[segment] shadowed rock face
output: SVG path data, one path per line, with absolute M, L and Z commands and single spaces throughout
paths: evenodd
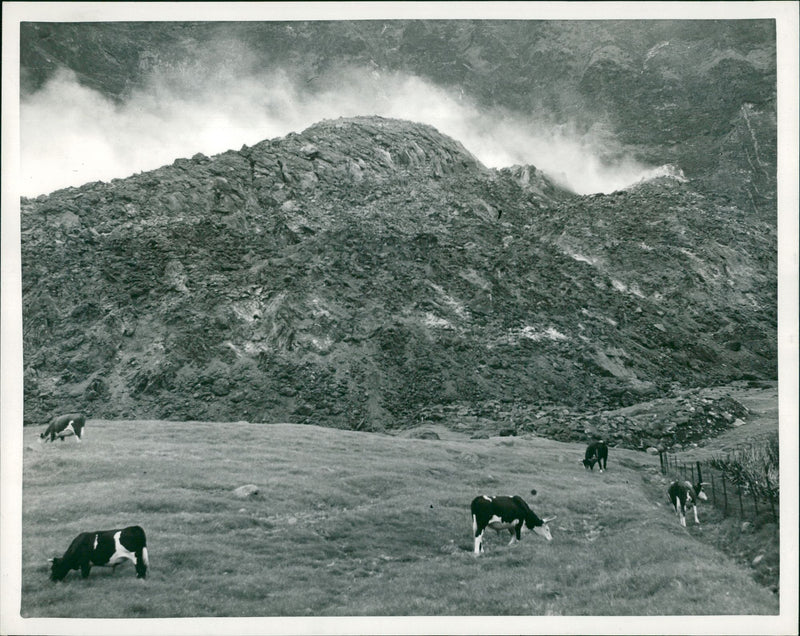
M 310 422 L 362 430 L 386 430 L 470 405 L 464 416 L 496 418 L 501 411 L 526 416 L 547 410 L 550 436 L 568 439 L 569 421 L 553 416 L 556 405 L 576 409 L 617 408 L 666 396 L 683 388 L 776 377 L 776 229 L 724 198 L 698 192 L 691 183 L 666 176 L 611 195 L 579 197 L 557 188 L 532 166 L 498 171 L 484 168 L 457 142 L 422 124 L 371 117 L 320 122 L 304 131 L 212 157 L 197 156 L 111 183 L 92 183 L 21 202 L 26 421 L 39 423 L 52 411 L 78 407 L 95 417 Z M 653 443 L 638 436 L 631 444 Z

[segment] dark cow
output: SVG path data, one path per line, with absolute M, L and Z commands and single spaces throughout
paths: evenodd
M 54 441 L 58 436 L 62 441 L 68 436 L 75 435 L 77 441 L 80 442 L 85 424 L 85 417 L 81 414 L 70 414 L 54 417 L 46 429 L 40 436 L 40 442 L 45 441 Z
M 62 557 L 51 559 L 51 580 L 62 581 L 71 570 L 80 570 L 83 578 L 88 577 L 92 565 L 112 567 L 112 573 L 118 565 L 127 559 L 135 564 L 137 578 L 145 578 L 148 562 L 145 531 L 139 526 L 132 526 L 121 529 L 80 533 L 72 542 Z
M 695 523 L 699 525 L 699 521 L 697 513 L 697 502 L 700 500 L 706 501 L 707 497 L 705 493 L 702 489 L 705 482 L 699 482 L 693 486 L 689 481 L 674 481 L 669 485 L 668 494 L 671 503 L 677 515 L 679 516 L 681 525 L 685 527 L 686 523 L 685 517 L 687 508 L 692 508 L 694 512 Z
M 586 470 L 593 470 L 594 463 L 597 463 L 602 473 L 607 467 L 608 447 L 603 440 L 600 440 L 592 443 L 586 448 L 585 457 L 582 462 Z
M 543 519 L 539 518 L 520 496 L 498 496 L 490 497 L 485 495 L 476 497 L 471 504 L 474 540 L 474 554 L 480 554 L 483 550 L 483 536 L 487 527 L 495 530 L 498 534 L 502 529 L 507 529 L 511 535 L 510 545 L 520 540 L 522 530 L 527 528 L 542 536 L 549 541 L 553 539 L 547 523 L 556 518 L 555 516 Z

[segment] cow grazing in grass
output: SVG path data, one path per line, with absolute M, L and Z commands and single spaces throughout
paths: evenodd
M 483 536 L 487 527 L 499 532 L 504 529 L 508 530 L 511 536 L 510 545 L 521 539 L 521 532 L 525 529 L 529 529 L 542 536 L 549 541 L 553 539 L 547 523 L 556 518 L 555 516 L 543 519 L 537 516 L 520 496 L 477 496 L 471 503 L 474 541 L 474 553 L 477 555 L 484 551 L 483 544 Z
M 133 561 L 138 578 L 145 578 L 148 564 L 148 558 L 145 531 L 139 526 L 131 526 L 121 529 L 80 533 L 72 542 L 62 557 L 51 559 L 51 580 L 56 581 L 63 580 L 70 570 L 80 570 L 83 578 L 88 577 L 92 565 L 112 567 L 112 573 L 118 565 L 127 560 Z
M 668 491 L 668 495 L 682 526 L 686 527 L 686 521 L 685 517 L 687 508 L 693 509 L 694 513 L 695 523 L 699 525 L 699 521 L 697 511 L 697 502 L 700 500 L 707 501 L 707 496 L 702 489 L 705 482 L 699 482 L 693 486 L 689 481 L 673 481 L 670 485 Z
M 594 463 L 597 463 L 602 473 L 607 467 L 608 447 L 603 440 L 600 440 L 592 443 L 586 448 L 585 457 L 582 462 L 586 470 L 593 470 Z
M 80 442 L 85 424 L 85 417 L 81 414 L 69 414 L 55 417 L 40 436 L 40 442 L 45 441 L 54 441 L 58 436 L 62 441 L 68 436 L 74 435 L 79 443 Z

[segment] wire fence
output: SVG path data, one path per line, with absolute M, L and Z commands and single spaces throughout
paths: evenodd
M 752 521 L 769 518 L 778 523 L 779 517 L 779 500 L 777 494 L 773 494 L 770 488 L 764 488 L 763 482 L 741 477 L 735 481 L 731 476 L 707 461 L 684 462 L 676 455 L 660 451 L 661 473 L 675 479 L 689 480 L 694 485 L 701 481 L 709 502 L 720 510 L 724 516 L 735 516 Z M 763 476 L 769 486 L 769 475 Z

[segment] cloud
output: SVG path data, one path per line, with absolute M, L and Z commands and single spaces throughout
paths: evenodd
M 21 193 L 28 197 L 97 180 L 106 181 L 153 169 L 199 152 L 210 155 L 299 131 L 323 119 L 361 115 L 378 115 L 428 123 L 460 142 L 488 167 L 532 164 L 577 193 L 610 192 L 641 180 L 652 168 L 628 158 L 616 144 L 612 132 L 598 128 L 580 134 L 573 125 L 555 125 L 541 118 L 495 109 L 483 110 L 462 94 L 437 86 L 414 75 L 360 68 L 343 68 L 310 80 L 298 80 L 289 68 L 260 71 L 252 58 L 230 47 L 214 64 L 200 59 L 191 65 L 154 69 L 145 84 L 118 103 L 79 83 L 73 72 L 59 71 L 38 91 L 23 98 L 21 105 Z

